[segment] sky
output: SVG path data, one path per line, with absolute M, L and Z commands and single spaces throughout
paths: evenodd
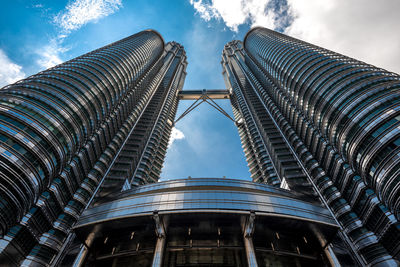
M 235 39 L 242 40 L 247 31 L 253 26 L 264 26 L 400 74 L 400 17 L 398 13 L 400 9 L 400 1 L 396 0 L 247 0 L 151 0 L 15 0 L 11 1 L 2 0 L 0 12 L 0 87 L 4 86 L 75 57 L 145 29 L 154 29 L 161 33 L 165 41 L 177 41 L 185 47 L 188 59 L 187 77 L 183 89 L 225 89 L 220 62 L 222 49 L 227 42 Z M 173 132 L 161 176 L 162 180 L 191 177 L 222 177 L 242 179 L 250 179 L 250 177 L 238 134 L 234 124 L 207 104 L 204 103 L 177 123 Z M 219 104 L 232 115 L 229 100 L 218 100 Z M 178 116 L 190 105 L 191 101 L 181 101 L 178 110 Z

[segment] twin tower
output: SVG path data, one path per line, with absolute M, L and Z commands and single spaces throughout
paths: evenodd
M 0 266 L 11 266 L 272 266 L 398 266 L 400 251 L 400 76 L 356 60 L 264 28 L 254 28 L 248 32 L 243 42 L 233 41 L 224 46 L 222 57 L 222 68 L 227 90 L 195 92 L 182 91 L 187 63 L 184 48 L 176 42 L 165 43 L 160 34 L 151 30 L 141 32 L 4 87 L 0 92 Z M 195 178 L 158 182 L 179 101 L 190 96 L 194 99 L 228 98 L 230 102 L 253 182 L 228 179 Z

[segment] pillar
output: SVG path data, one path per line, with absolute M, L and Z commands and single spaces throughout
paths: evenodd
M 244 243 L 247 261 L 249 267 L 258 267 L 258 264 L 257 264 L 255 252 L 253 244 L 252 237 L 254 231 L 254 227 L 255 213 L 251 212 L 249 217 L 246 218 L 243 227 L 243 233 Z

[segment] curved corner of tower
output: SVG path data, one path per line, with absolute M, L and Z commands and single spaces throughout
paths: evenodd
M 164 45 L 166 44 L 164 39 L 162 35 L 157 31 L 153 29 L 147 29 L 143 31 L 145 31 L 152 32 L 159 36 L 161 39 Z
M 256 27 L 252 27 L 246 34 L 243 40 L 243 44 L 245 45 L 247 38 L 249 35 L 251 33 L 256 30 L 261 29 L 269 29 L 261 26 L 254 26 Z

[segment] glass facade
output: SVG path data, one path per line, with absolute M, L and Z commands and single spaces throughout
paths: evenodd
M 208 178 L 193 178 L 182 180 L 176 180 L 148 185 L 125 191 L 114 196 L 114 200 L 102 202 L 88 209 L 83 213 L 74 229 L 78 238 L 87 244 L 89 239 L 93 236 L 90 246 L 92 252 L 86 261 L 87 266 L 249 266 L 294 266 L 324 266 L 326 259 L 324 248 L 337 231 L 337 224 L 328 211 L 318 203 L 306 202 L 303 196 L 297 196 L 286 190 L 261 184 L 239 180 Z M 155 265 L 158 244 L 162 244 L 160 261 Z M 64 264 L 72 263 L 65 260 Z M 158 239 L 165 239 L 162 243 Z M 249 261 L 249 257 L 255 261 Z
M 147 30 L 136 34 L 61 64 L 3 88 L 0 93 L 0 234 L 0 263 L 8 265 L 47 265 L 53 263 L 59 253 L 72 238 L 71 228 L 77 221 L 82 211 L 100 197 L 105 200 L 109 194 L 120 191 L 125 187 L 157 182 L 172 126 L 168 121 L 174 118 L 178 102 L 174 96 L 182 88 L 186 73 L 186 56 L 182 46 L 174 42 L 165 44 L 161 36 L 153 30 Z
M 392 258 L 400 259 L 400 203 L 399 170 L 400 165 L 399 96 L 400 76 L 339 54 L 261 27 L 248 32 L 243 42 L 233 40 L 224 47 L 222 58 L 223 72 L 226 84 L 232 94 L 231 101 L 236 119 L 241 122 L 237 125 L 253 180 L 288 189 L 310 197 L 317 197 L 328 206 L 340 225 L 342 239 L 350 246 L 360 265 L 395 264 Z
M 243 42 L 233 41 L 224 46 L 221 63 L 227 90 L 198 90 L 181 92 L 186 75 L 186 55 L 183 46 L 175 42 L 165 43 L 160 34 L 152 30 L 143 31 L 0 89 L 0 265 L 13 266 L 249 266 L 396 266 L 400 257 L 400 111 L 399 101 L 400 76 L 336 53 L 264 28 L 255 28 L 248 32 Z M 253 181 L 201 178 L 158 182 L 174 121 L 179 101 L 205 98 L 230 99 L 236 124 Z

